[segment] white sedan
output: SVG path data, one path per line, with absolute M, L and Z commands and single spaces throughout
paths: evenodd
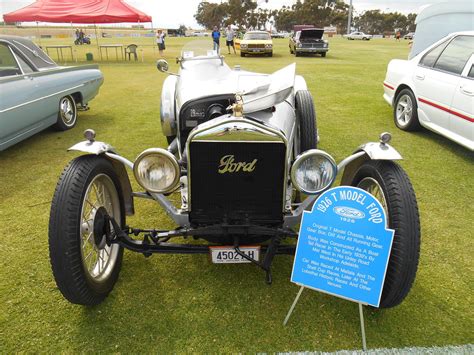
M 401 129 L 407 131 L 414 131 L 424 127 L 440 134 L 471 150 L 474 150 L 474 31 L 453 33 L 432 45 L 414 57 L 410 60 L 393 60 L 389 63 L 384 84 L 384 98 L 393 108 L 394 123 Z
M 344 38 L 346 38 L 350 40 L 370 40 L 372 37 L 372 35 L 363 33 L 364 32 L 353 32 L 349 34 L 343 35 Z

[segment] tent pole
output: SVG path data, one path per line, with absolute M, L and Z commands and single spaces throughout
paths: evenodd
M 155 53 L 155 37 L 156 39 L 155 34 L 152 20 L 150 23 L 151 25 L 151 31 L 153 35 L 151 36 L 152 40 L 153 57 L 153 61 L 156 58 Z
M 102 54 L 100 50 L 99 41 L 99 36 L 98 36 L 96 23 L 94 23 L 95 32 L 96 38 L 97 48 L 102 62 Z
M 41 43 L 41 36 L 40 34 L 38 21 L 36 21 L 37 28 L 37 32 L 39 44 L 40 48 L 42 44 Z

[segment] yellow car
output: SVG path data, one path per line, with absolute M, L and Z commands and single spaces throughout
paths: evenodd
M 245 34 L 243 38 L 240 42 L 240 53 L 243 58 L 247 54 L 263 54 L 269 56 L 273 56 L 273 43 L 271 37 L 269 33 L 264 31 L 250 31 Z

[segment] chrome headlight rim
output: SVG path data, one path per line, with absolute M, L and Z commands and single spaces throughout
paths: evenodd
M 321 193 L 328 189 L 333 185 L 335 180 L 337 176 L 337 164 L 332 156 L 326 152 L 322 150 L 316 149 L 310 149 L 298 155 L 293 163 L 290 171 L 290 175 L 291 181 L 294 187 L 299 191 L 309 195 L 316 195 Z M 330 164 L 332 169 L 333 175 L 331 180 L 329 184 L 318 190 L 311 191 L 304 188 L 295 183 L 296 179 L 296 172 L 300 165 L 309 157 L 314 155 L 319 155 L 324 157 Z
M 166 150 L 162 148 L 148 148 L 139 154 L 135 160 L 133 166 L 133 171 L 135 179 L 139 185 L 147 191 L 154 193 L 167 193 L 173 190 L 178 184 L 180 180 L 180 169 L 179 164 L 176 158 L 173 154 Z M 142 159 L 149 155 L 154 154 L 161 155 L 170 161 L 175 171 L 175 177 L 170 185 L 165 189 L 153 189 L 145 185 L 138 176 L 137 170 Z

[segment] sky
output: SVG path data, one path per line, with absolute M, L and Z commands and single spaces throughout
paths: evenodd
M 181 24 L 194 28 L 200 28 L 194 19 L 194 15 L 201 0 L 125 0 L 129 4 L 152 16 L 154 27 L 169 28 L 176 28 Z M 353 0 L 353 5 L 357 13 L 372 9 L 378 9 L 384 12 L 393 12 L 397 11 L 406 14 L 413 12 L 417 12 L 420 7 L 429 4 L 447 1 L 445 0 Z M 0 0 L 0 15 L 13 11 L 28 5 L 34 2 L 34 0 Z M 297 0 L 269 0 L 266 4 L 264 0 L 257 0 L 261 7 L 272 9 L 278 9 L 285 5 L 291 5 Z M 207 0 L 211 2 L 221 2 L 214 0 Z M 349 0 L 344 1 L 349 4 Z

